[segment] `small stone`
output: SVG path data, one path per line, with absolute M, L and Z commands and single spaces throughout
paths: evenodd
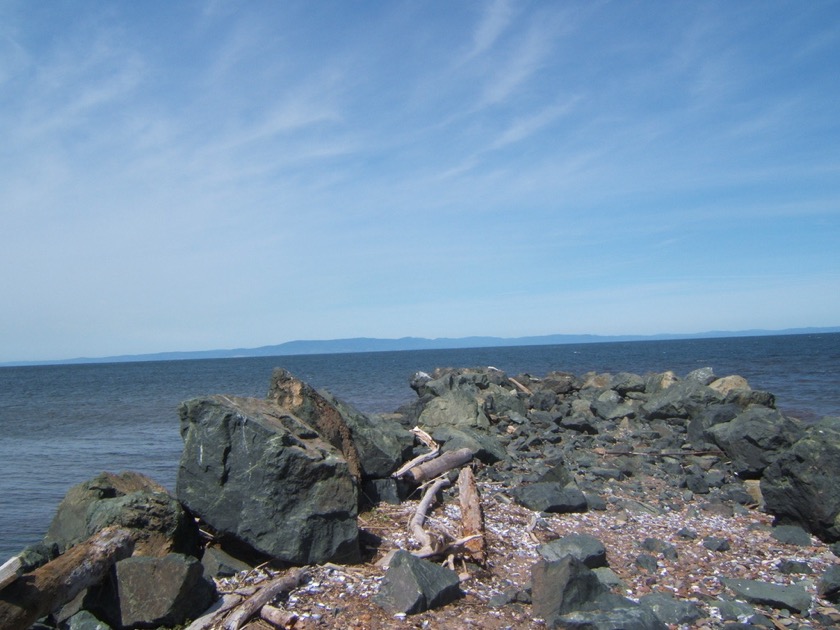
M 781 525 L 773 528 L 770 535 L 775 539 L 785 544 L 803 547 L 811 546 L 812 543 L 810 534 L 801 527 L 794 525 Z
M 648 554 L 640 554 L 636 557 L 635 562 L 636 566 L 649 573 L 655 573 L 658 568 L 658 563 L 656 558 Z
M 688 540 L 696 540 L 699 534 L 695 530 L 688 528 L 682 528 L 677 531 L 677 535 L 681 538 Z
M 730 550 L 731 546 L 728 540 L 712 536 L 704 538 L 702 545 L 707 549 L 717 552 L 724 552 Z
M 786 574 L 809 574 L 814 573 L 808 563 L 803 561 L 789 560 L 782 560 L 777 565 L 781 573 Z

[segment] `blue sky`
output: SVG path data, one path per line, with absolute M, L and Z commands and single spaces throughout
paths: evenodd
M 298 339 L 422 336 L 675 333 L 840 325 L 840 2 L 348 2 L 39 2 L 8 0 L 0 4 L 0 361 L 258 346 Z

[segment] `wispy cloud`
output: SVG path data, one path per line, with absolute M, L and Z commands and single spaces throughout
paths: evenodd
M 510 125 L 489 145 L 488 150 L 496 150 L 527 139 L 536 133 L 573 111 L 580 100 L 578 96 L 562 102 L 548 106 L 535 113 L 514 119 Z
M 493 0 L 487 7 L 473 33 L 472 47 L 466 56 L 466 60 L 482 54 L 493 46 L 501 35 L 509 25 L 514 15 L 514 9 L 511 0 Z
M 551 50 L 551 46 L 554 34 L 543 25 L 533 24 L 524 34 L 509 53 L 495 60 L 498 64 L 489 74 L 479 101 L 479 107 L 484 107 L 501 103 L 508 99 L 516 90 L 537 73 Z

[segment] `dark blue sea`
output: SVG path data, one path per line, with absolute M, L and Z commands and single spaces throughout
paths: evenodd
M 123 363 L 12 367 L 0 368 L 0 563 L 43 536 L 60 500 L 71 486 L 104 471 L 136 470 L 173 489 L 181 448 L 177 405 L 187 398 L 220 393 L 264 398 L 273 367 L 283 367 L 318 388 L 324 388 L 367 413 L 392 411 L 415 397 L 408 384 L 412 374 L 419 370 L 430 372 L 437 367 L 495 366 L 511 375 L 526 373 L 541 376 L 554 369 L 582 375 L 588 371 L 645 373 L 674 370 L 680 377 L 697 368 L 711 366 L 719 376 L 738 374 L 746 378 L 753 388 L 772 391 L 781 410 L 810 422 L 826 415 L 840 415 L 840 334 L 800 335 L 493 348 Z

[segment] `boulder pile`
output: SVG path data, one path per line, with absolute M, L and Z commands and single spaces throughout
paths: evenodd
M 472 500 L 474 522 L 488 494 L 517 513 L 530 514 L 527 532 L 534 540 L 527 583 L 510 582 L 483 600 L 488 622 L 506 611 L 525 609 L 522 619 L 557 628 L 654 628 L 701 623 L 710 628 L 776 621 L 772 611 L 785 611 L 785 627 L 832 627 L 832 605 L 840 599 L 838 568 L 832 560 L 823 575 L 809 583 L 781 583 L 721 576 L 720 587 L 732 595 L 704 602 L 661 590 L 633 598 L 607 559 L 617 554 L 604 536 L 551 534 L 551 519 L 574 519 L 615 509 L 681 512 L 688 503 L 721 517 L 757 512 L 773 516 L 773 538 L 787 545 L 840 544 L 840 417 L 807 425 L 778 411 L 773 394 L 752 389 L 741 376 L 718 377 L 707 367 L 681 378 L 670 372 L 645 375 L 552 372 L 539 378 L 525 373 L 514 377 L 492 367 L 416 373 L 409 381 L 418 399 L 390 414 L 368 415 L 276 368 L 265 400 L 219 395 L 184 401 L 179 410 L 183 451 L 174 495 L 139 473 L 103 474 L 68 491 L 43 541 L 7 563 L 0 601 L 0 627 L 29 627 L 32 621 L 21 612 L 29 583 L 59 571 L 61 556 L 107 531 L 128 532 L 134 552 L 113 557 L 107 577 L 57 597 L 41 627 L 119 629 L 170 627 L 194 621 L 193 628 L 238 627 L 262 613 L 264 627 L 292 627 L 297 617 L 272 603 L 310 580 L 320 567 L 365 566 L 374 587 L 367 599 L 387 620 L 460 605 L 465 580 L 480 579 L 502 564 L 488 550 L 483 522 L 455 534 L 426 517 L 437 499 L 456 480 L 462 500 L 470 483 L 484 496 Z M 682 553 L 679 545 L 651 536 L 640 540 L 633 568 L 655 586 L 663 565 Z M 390 541 L 364 518 L 383 506 L 416 505 L 405 536 Z M 274 573 L 259 594 L 241 592 L 244 581 L 256 575 L 254 566 Z M 710 553 L 727 553 L 731 540 L 723 533 L 696 541 Z M 317 620 L 320 627 L 378 627 L 372 619 Z M 805 563 L 792 557 L 784 567 L 795 576 Z M 694 542 L 698 534 L 685 526 L 674 536 Z M 444 513 L 450 509 L 451 492 L 442 499 Z M 468 504 L 452 509 L 465 518 Z M 625 487 L 636 499 L 615 493 Z

